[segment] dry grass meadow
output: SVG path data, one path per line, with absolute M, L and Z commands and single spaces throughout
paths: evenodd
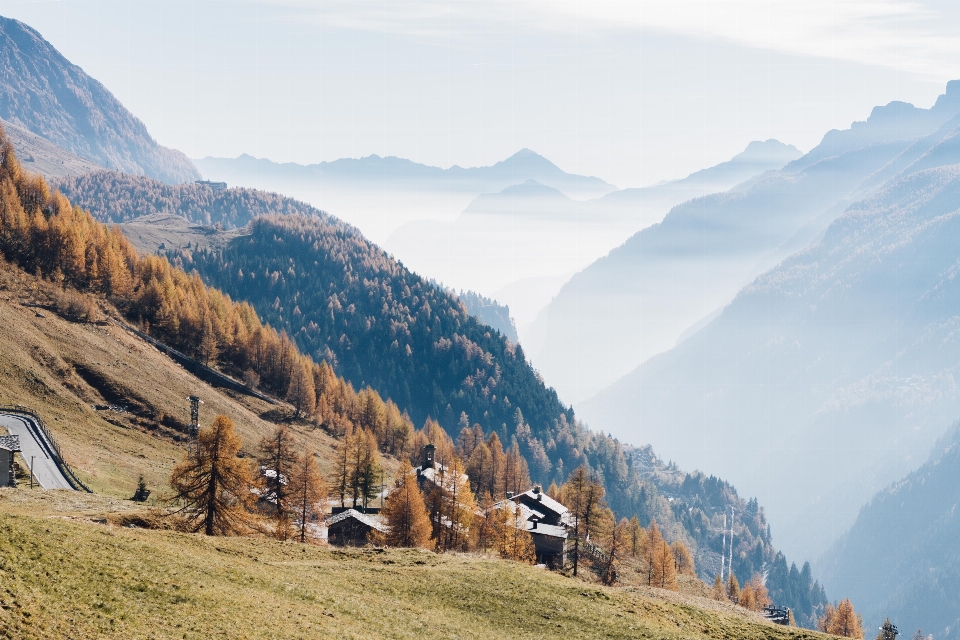
M 112 525 L 130 505 L 114 499 L 56 491 L 30 491 L 0 489 L 0 560 L 4 574 L 0 586 L 0 631 L 8 638 L 406 638 L 640 638 L 809 639 L 826 637 L 810 631 L 777 627 L 744 610 L 706 599 L 653 589 L 601 587 L 525 565 L 471 555 L 437 555 L 428 551 L 357 549 L 345 550 L 247 538 L 208 538 L 196 535 Z

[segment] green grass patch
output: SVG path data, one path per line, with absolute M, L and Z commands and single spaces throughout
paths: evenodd
M 561 635 L 573 638 L 724 638 L 743 640 L 766 638 L 814 638 L 823 636 L 809 631 L 776 627 L 729 605 L 653 589 L 605 588 L 529 566 L 469 555 L 443 555 L 411 550 L 343 550 L 258 539 L 214 538 L 93 523 L 92 510 L 72 516 L 41 510 L 10 497 L 0 501 L 0 632 L 9 638 L 328 638 L 538 638 Z

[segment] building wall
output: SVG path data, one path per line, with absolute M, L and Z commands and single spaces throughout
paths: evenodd
M 13 461 L 14 454 L 10 451 L 2 448 L 0 448 L 0 486 L 5 487 L 10 486 L 14 486 Z

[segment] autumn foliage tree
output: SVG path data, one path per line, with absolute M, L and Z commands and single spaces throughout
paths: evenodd
M 618 576 L 624 556 L 628 555 L 630 546 L 630 522 L 623 518 L 611 527 L 605 541 L 605 550 L 606 554 L 601 567 L 601 579 L 604 584 L 613 585 L 618 581 Z
M 385 537 L 385 543 L 390 546 L 399 547 L 424 547 L 429 540 L 432 528 L 421 491 L 418 487 L 415 474 L 409 462 L 403 461 L 394 481 L 394 488 L 388 495 L 381 513 L 387 522 L 388 532 Z
M 502 558 L 527 563 L 533 563 L 536 559 L 536 552 L 531 534 L 525 528 L 526 521 L 522 508 L 511 501 L 507 501 L 498 511 L 495 521 L 497 548 Z
M 862 616 L 856 613 L 850 600 L 844 598 L 835 607 L 828 603 L 821 618 L 818 622 L 818 629 L 837 636 L 862 639 L 863 633 Z
M 717 574 L 714 581 L 711 592 L 711 596 L 714 600 L 723 601 L 727 599 L 726 593 L 721 576 Z
M 763 578 L 759 573 L 755 573 L 749 582 L 744 585 L 740 592 L 738 605 L 753 611 L 760 611 L 766 606 L 771 604 L 767 589 L 763 582 Z
M 246 531 L 250 522 L 249 513 L 253 500 L 252 490 L 256 485 L 254 469 L 249 460 L 238 457 L 242 442 L 235 432 L 233 423 L 227 416 L 219 415 L 214 420 L 211 426 L 200 430 L 197 441 L 198 445 L 196 452 L 188 453 L 172 472 L 170 483 L 177 497 L 183 503 L 178 512 L 185 517 L 191 529 L 197 532 L 201 531 L 207 535 L 235 535 Z
M 603 485 L 589 473 L 585 466 L 581 466 L 573 471 L 561 490 L 565 503 L 571 514 L 573 522 L 569 535 L 572 539 L 573 547 L 571 551 L 574 575 L 578 575 L 579 567 L 584 545 L 588 543 L 591 533 L 595 531 L 596 526 L 606 508 Z
M 735 603 L 739 602 L 740 594 L 740 587 L 739 582 L 735 574 L 731 573 L 726 584 L 726 595 L 729 600 Z
M 663 537 L 657 524 L 654 520 L 646 532 L 646 543 L 644 557 L 647 567 L 647 585 L 673 590 L 677 589 L 677 577 L 675 558 L 670 546 Z

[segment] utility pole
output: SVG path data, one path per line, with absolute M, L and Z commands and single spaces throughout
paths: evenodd
M 188 454 L 196 454 L 198 451 L 198 445 L 197 440 L 199 429 L 199 405 L 204 403 L 198 396 L 192 395 L 187 398 L 191 404 L 191 420 L 188 431 Z
M 732 565 L 732 561 L 734 541 L 733 530 L 734 526 L 735 512 L 731 506 L 730 534 L 730 546 L 728 566 L 729 575 L 733 576 Z
M 31 455 L 30 470 L 30 488 L 33 489 L 34 487 L 34 460 L 35 456 Z
M 725 566 L 726 546 L 726 542 L 727 522 L 726 513 L 724 513 L 723 530 L 723 538 L 721 556 L 721 574 L 720 572 L 721 583 L 725 583 L 725 576 L 724 572 Z

